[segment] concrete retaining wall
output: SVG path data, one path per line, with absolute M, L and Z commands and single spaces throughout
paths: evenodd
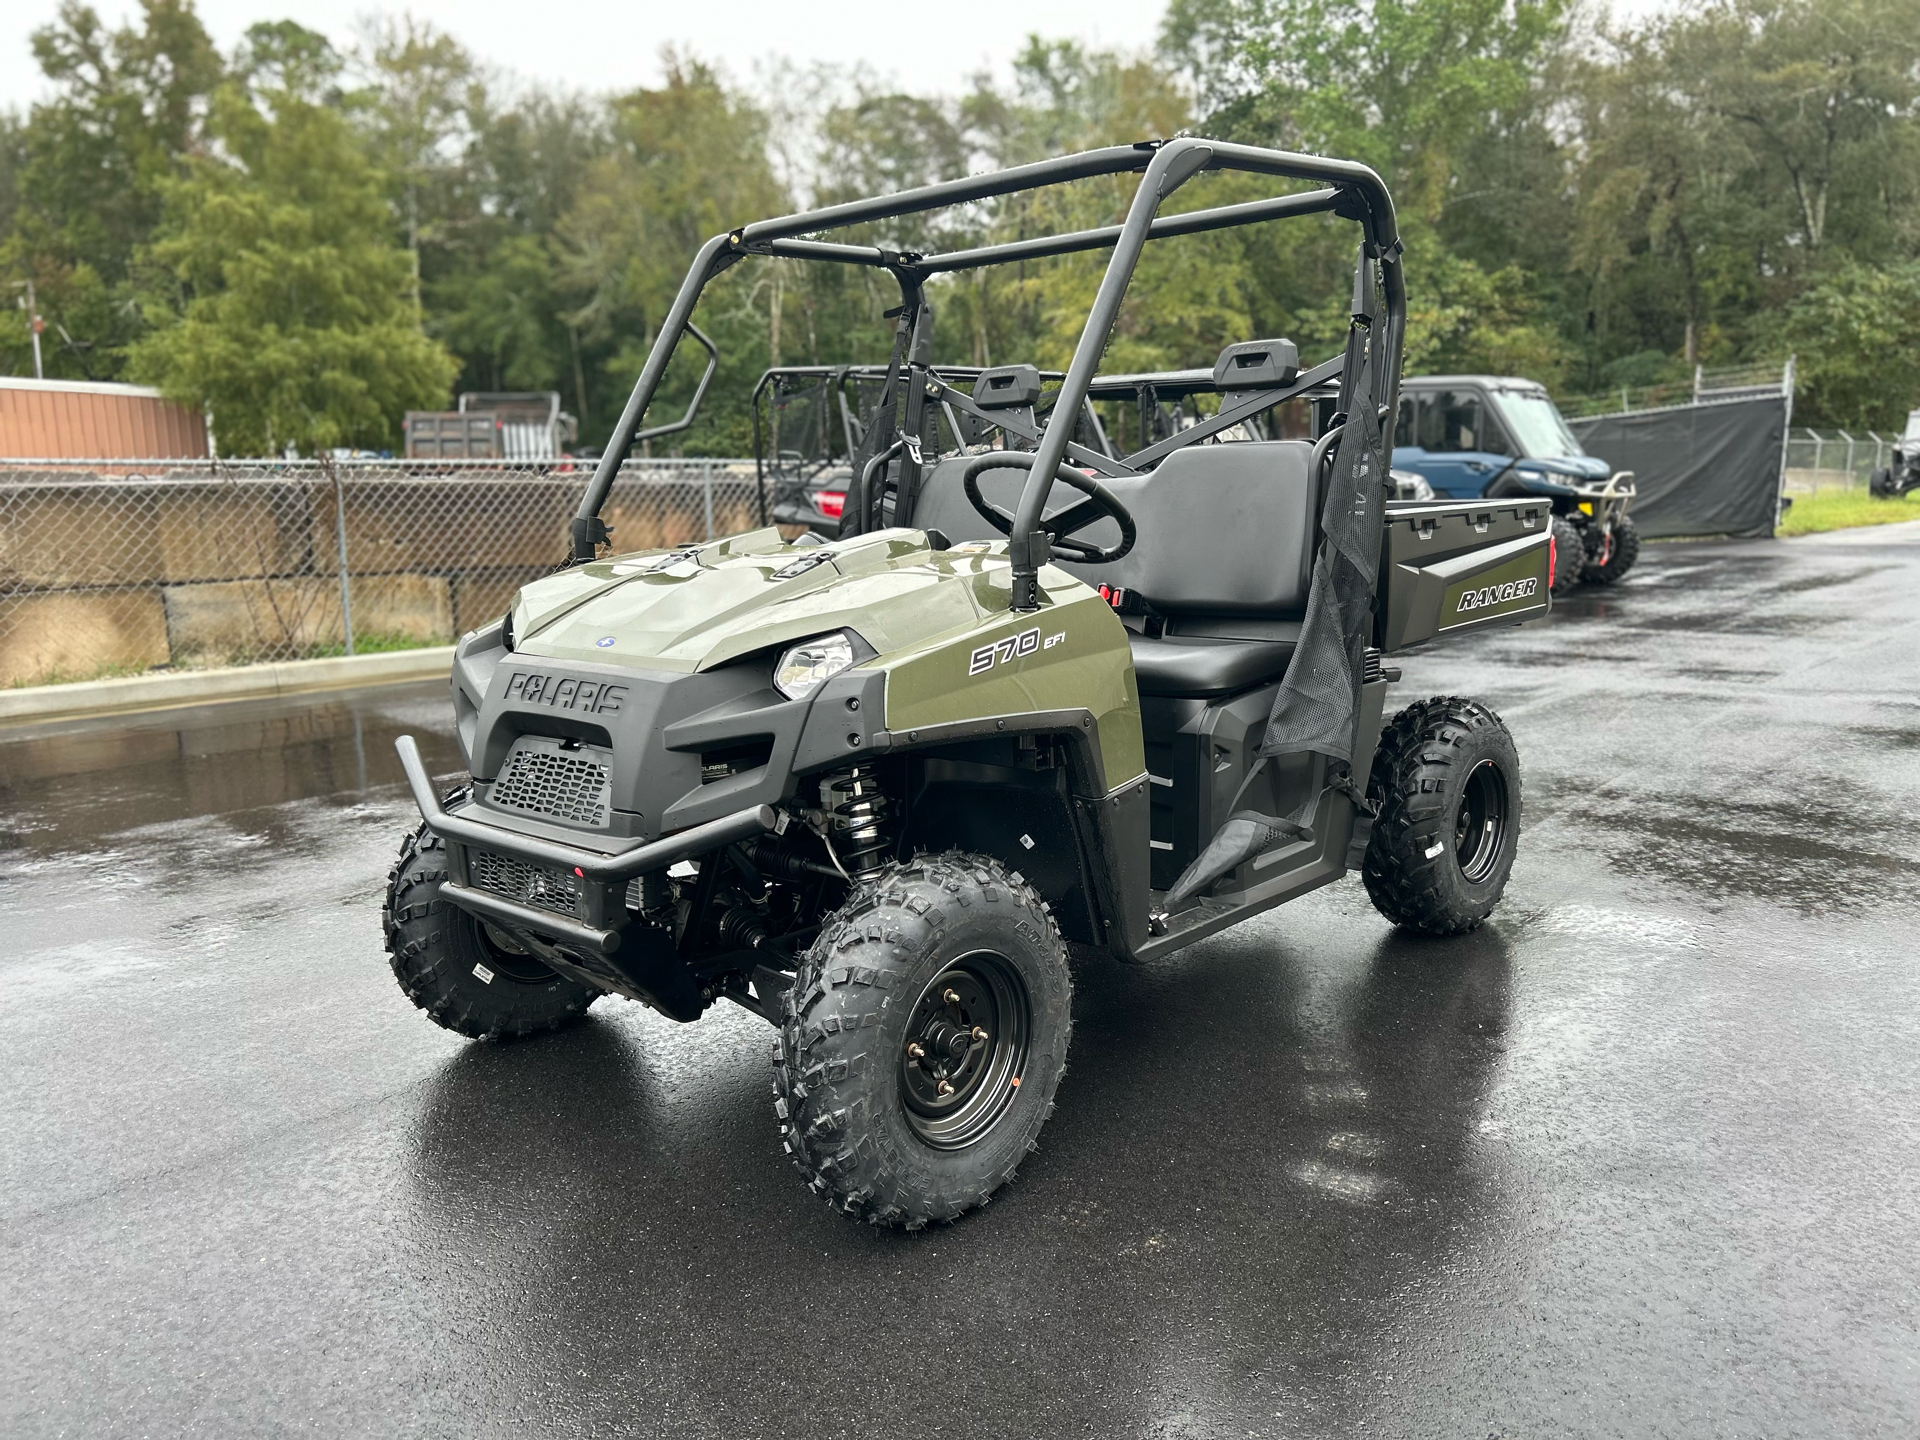
M 306 467 L 306 474 L 186 475 L 159 478 L 0 470 L 0 686 L 27 685 L 165 665 L 216 665 L 300 659 L 343 643 L 339 549 L 343 533 L 356 635 L 441 644 L 500 615 L 518 588 L 557 566 L 585 475 L 357 473 L 341 481 L 342 515 L 332 480 Z M 622 552 L 678 544 L 707 535 L 708 492 L 698 478 L 623 480 L 603 513 Z M 736 533 L 757 523 L 753 487 L 735 472 L 712 486 L 712 534 Z

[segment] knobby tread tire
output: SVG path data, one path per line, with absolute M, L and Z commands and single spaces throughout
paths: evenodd
M 1605 564 L 1588 564 L 1583 571 L 1583 579 L 1600 584 L 1615 584 L 1632 569 L 1640 554 L 1642 541 L 1637 529 L 1630 517 L 1622 516 L 1614 523 L 1612 552 Z
M 382 921 L 390 967 L 403 993 L 438 1025 L 470 1038 L 504 1040 L 555 1030 L 581 1017 L 601 991 L 557 975 L 541 983 L 519 982 L 497 972 L 491 982 L 483 981 L 474 969 L 493 957 L 478 920 L 439 898 L 436 887 L 447 878 L 445 844 L 424 826 L 406 837 L 390 874 Z
M 1377 911 L 1397 925 L 1434 936 L 1456 935 L 1476 929 L 1499 903 L 1516 853 L 1521 813 L 1520 770 L 1513 739 L 1496 713 L 1479 701 L 1444 695 L 1417 702 L 1400 711 L 1388 725 L 1375 752 L 1368 786 L 1368 798 L 1380 806 L 1362 866 L 1362 880 Z M 1493 873 L 1480 885 L 1468 882 L 1461 870 L 1453 842 L 1455 820 L 1468 773 L 1483 758 L 1492 758 L 1504 773 L 1509 808 L 1503 850 Z M 1427 854 L 1437 843 L 1443 846 L 1437 854 Z
M 1011 1180 L 1052 1111 L 1070 1040 L 1072 987 L 1064 944 L 1048 907 L 1021 875 L 989 857 L 953 852 L 892 864 L 862 880 L 809 948 L 783 1001 L 782 1023 L 773 1051 L 775 1113 L 785 1149 L 814 1191 L 843 1213 L 872 1224 L 916 1230 L 985 1205 L 999 1187 Z M 1029 1046 L 1025 1069 L 1008 1108 L 985 1135 L 963 1149 L 936 1150 L 907 1125 L 897 1066 L 911 1010 L 923 987 L 959 956 L 987 947 L 1007 957 L 1018 970 L 1031 1002 Z
M 1551 522 L 1555 545 L 1555 570 L 1550 577 L 1550 591 L 1556 598 L 1572 592 L 1581 583 L 1587 562 L 1587 552 L 1581 530 L 1565 517 L 1556 515 Z

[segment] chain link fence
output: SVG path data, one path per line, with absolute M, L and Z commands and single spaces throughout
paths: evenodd
M 518 587 L 557 568 L 565 556 L 567 526 L 591 473 L 590 464 L 481 461 L 0 461 L 0 685 L 21 686 L 140 672 L 270 662 L 442 644 L 499 616 Z M 760 501 L 751 460 L 629 460 L 602 511 L 620 552 L 668 546 L 740 532 L 761 523 Z
M 1788 433 L 1785 483 L 1788 493 L 1812 493 L 1825 489 L 1865 489 L 1872 471 L 1889 465 L 1897 437 L 1868 432 L 1858 435 L 1838 430 L 1821 431 L 1798 427 Z
M 1796 364 L 1791 356 L 1785 362 L 1771 361 L 1719 367 L 1695 366 L 1692 377 L 1644 386 L 1625 386 L 1594 393 L 1558 396 L 1555 402 L 1564 417 L 1571 419 L 1631 413 L 1689 405 L 1719 403 L 1793 391 Z

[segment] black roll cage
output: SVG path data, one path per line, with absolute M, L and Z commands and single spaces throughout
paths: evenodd
M 1243 395 L 1201 424 L 1119 461 L 1073 444 L 1071 425 L 1040 428 L 1009 545 L 1015 610 L 1038 608 L 1038 568 L 1050 558 L 1050 541 L 1039 525 L 1056 471 L 1067 458 L 1108 476 L 1134 474 L 1169 453 L 1338 376 L 1349 408 L 1377 320 L 1386 363 L 1371 366 L 1380 414 L 1394 415 L 1405 334 L 1405 286 L 1393 202 L 1380 176 L 1363 164 L 1194 137 L 1105 148 L 751 224 L 711 238 L 696 253 L 571 523 L 572 561 L 589 562 L 608 533 L 599 514 L 707 283 L 750 254 L 886 268 L 894 275 L 902 296 L 881 416 L 891 428 L 895 386 L 916 374 L 928 383 L 906 386 L 902 434 L 872 447 L 876 455 L 905 449 L 914 464 L 899 486 L 903 510 L 918 480 L 919 438 L 929 398 L 973 408 L 971 398 L 930 376 L 931 318 L 922 290 L 931 275 L 1112 247 L 1113 252 L 1055 400 L 1054 413 L 1075 413 L 1084 404 L 1146 242 L 1315 213 L 1334 213 L 1363 227 L 1352 300 L 1353 321 L 1345 354 L 1301 374 L 1292 385 Z M 1143 174 L 1123 224 L 931 255 L 810 239 L 810 235 L 1094 177 L 1133 172 Z M 1180 185 L 1208 169 L 1323 182 L 1326 188 L 1162 217 L 1156 212 Z

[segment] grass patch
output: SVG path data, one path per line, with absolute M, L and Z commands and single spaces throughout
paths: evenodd
M 45 685 L 78 683 L 148 674 L 153 667 L 135 663 L 105 663 L 90 671 L 70 671 L 59 669 L 37 676 L 22 676 L 9 681 L 7 688 L 14 689 L 34 688 Z
M 1782 538 L 1834 530 L 1892 523 L 1909 520 L 1920 520 L 1920 492 L 1893 500 L 1875 498 L 1864 488 L 1847 490 L 1832 489 L 1794 496 L 1792 505 L 1783 518 L 1777 532 Z
M 355 655 L 396 652 L 451 644 L 450 639 L 438 636 L 426 638 L 401 632 L 357 632 L 355 636 Z M 343 656 L 347 653 L 343 643 L 333 642 L 309 647 L 302 652 L 300 658 L 330 658 Z
M 287 660 L 342 657 L 346 652 L 343 643 L 336 642 L 306 647 L 294 653 L 211 650 L 188 651 L 176 655 L 170 664 L 150 666 L 136 663 L 107 663 L 89 671 L 57 669 L 35 676 L 23 676 L 7 681 L 4 688 L 17 689 L 155 674 L 182 674 L 199 670 L 247 666 Z M 397 652 L 450 644 L 444 637 L 424 638 L 400 632 L 377 632 L 356 634 L 356 655 Z

